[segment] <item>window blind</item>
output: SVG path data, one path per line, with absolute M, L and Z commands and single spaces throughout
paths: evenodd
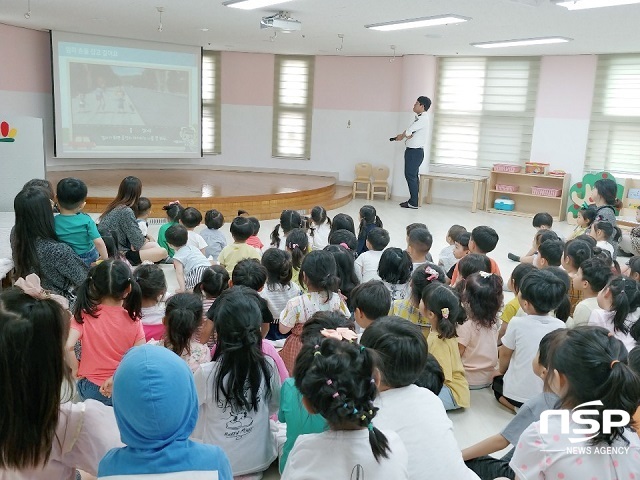
M 520 164 L 529 160 L 539 73 L 539 57 L 516 57 L 476 57 L 458 58 L 439 58 L 438 90 L 434 104 L 435 115 L 431 157 L 431 164 L 489 168 L 495 163 L 505 163 Z
M 275 60 L 272 155 L 278 157 L 306 159 L 310 159 L 311 141 L 311 128 L 314 68 L 314 56 L 292 56 L 276 55 Z
M 204 154 L 221 154 L 221 113 L 220 90 L 220 52 L 206 50 L 203 51 L 202 66 L 202 146 Z
M 617 173 L 638 173 L 640 169 L 640 55 L 612 55 L 608 56 L 599 56 L 598 61 L 585 167 L 585 171 L 607 171 Z

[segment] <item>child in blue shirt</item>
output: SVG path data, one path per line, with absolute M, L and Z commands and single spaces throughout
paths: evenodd
M 60 214 L 54 217 L 55 231 L 60 241 L 68 244 L 83 261 L 88 266 L 100 259 L 105 261 L 108 257 L 107 248 L 97 229 L 96 225 L 92 218 L 80 210 L 86 205 L 87 187 L 83 181 L 73 178 L 64 178 L 57 183 L 57 202 Z
M 113 406 L 116 419 L 125 447 L 113 449 L 106 454 L 98 466 L 98 478 L 140 479 L 175 480 L 182 479 L 203 480 L 208 479 L 233 480 L 229 459 L 219 447 L 196 442 L 189 439 L 198 419 L 198 403 L 193 376 L 188 366 L 179 356 L 167 349 L 152 345 L 144 345 L 131 349 L 123 358 L 114 376 L 113 391 Z

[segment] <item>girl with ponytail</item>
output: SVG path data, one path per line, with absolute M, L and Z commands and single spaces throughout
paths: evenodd
M 297 440 L 290 454 L 282 476 L 283 480 L 303 478 L 309 480 L 332 478 L 364 478 L 368 480 L 407 479 L 408 455 L 399 437 L 392 431 L 384 433 L 374 426 L 372 422 L 379 410 L 373 403 L 378 393 L 379 374 L 376 368 L 373 350 L 351 343 L 355 334 L 348 329 L 322 330 L 323 336 L 328 337 L 316 344 L 306 344 L 300 352 L 298 362 L 309 366 L 294 372 L 296 386 L 302 395 L 303 406 L 312 414 L 320 414 L 328 423 L 330 430 L 319 434 L 301 435 Z
M 358 236 L 358 243 L 356 251 L 356 255 L 359 255 L 369 250 L 366 245 L 367 235 L 374 227 L 383 228 L 383 224 L 378 215 L 374 206 L 369 205 L 365 205 L 359 209 L 360 222 Z
M 262 318 L 258 303 L 246 293 L 247 287 L 237 286 L 224 291 L 216 300 L 212 307 L 217 343 L 212 362 L 203 365 L 194 375 L 200 409 L 200 414 L 192 437 L 205 443 L 221 447 L 229 457 L 234 477 L 262 473 L 277 457 L 276 444 L 270 430 L 269 417 L 278 412 L 280 392 L 280 381 L 275 363 L 271 358 L 263 354 L 261 328 Z
M 640 291 L 635 280 L 622 276 L 616 276 L 611 278 L 605 287 L 599 292 L 597 297 L 598 309 L 594 310 L 589 318 L 588 325 L 604 327 L 623 343 L 630 352 L 640 340 Z
M 145 334 L 141 320 L 142 291 L 135 280 L 129 266 L 122 261 L 109 259 L 90 269 L 88 277 L 77 290 L 77 298 L 66 346 L 67 360 L 73 372 L 78 378 L 77 387 L 81 400 L 94 399 L 111 406 L 111 389 L 113 381 L 113 375 L 123 356 L 131 347 L 145 344 Z M 73 349 L 78 341 L 83 348 L 79 364 Z
M 318 311 L 336 311 L 350 318 L 350 313 L 346 304 L 342 298 L 337 292 L 341 281 L 337 275 L 337 266 L 333 254 L 327 251 L 313 251 L 306 255 L 302 263 L 300 274 L 303 285 L 307 287 L 307 292 L 288 301 L 279 318 L 279 330 L 282 335 L 291 332 L 280 353 L 289 372 L 293 371 L 296 358 L 302 346 L 300 337 L 304 323 L 310 319 L 312 315 Z
M 293 274 L 291 253 L 274 248 L 271 248 L 265 251 L 261 259 L 261 263 L 267 269 L 267 281 L 265 287 L 259 292 L 260 296 L 268 302 L 269 309 L 273 317 L 274 323 L 271 325 L 277 327 L 280 315 L 289 300 L 300 295 L 301 290 L 297 284 L 292 281 Z M 270 328 L 270 332 L 274 335 L 277 333 Z M 278 339 L 283 337 L 275 335 Z
M 467 315 L 467 320 L 457 327 L 457 340 L 462 362 L 465 370 L 470 389 L 478 389 L 490 386 L 495 374 L 495 368 L 498 362 L 498 313 L 502 307 L 503 301 L 503 282 L 500 276 L 482 271 L 473 274 L 466 278 L 464 290 L 462 294 L 462 302 Z
M 327 215 L 326 209 L 321 206 L 314 206 L 310 213 L 311 221 L 309 236 L 312 250 L 321 250 L 329 244 L 328 238 L 331 231 L 332 223 L 331 219 Z
M 629 424 L 614 426 L 607 430 L 603 429 L 604 411 L 620 410 L 631 418 L 637 409 L 640 392 L 640 379 L 627 365 L 627 351 L 623 344 L 604 328 L 584 326 L 560 331 L 551 346 L 548 357 L 549 366 L 545 382 L 548 388 L 560 397 L 559 407 L 564 415 L 545 415 L 540 422 L 533 423 L 522 433 L 510 465 L 519 479 L 537 478 L 579 480 L 590 478 L 607 479 L 635 478 L 640 464 L 640 440 Z M 584 425 L 578 425 L 571 420 L 571 413 L 575 408 L 588 410 L 593 415 L 582 415 L 591 419 L 598 430 L 590 435 L 588 441 L 584 433 Z M 571 442 L 575 438 L 581 439 L 579 445 L 590 450 L 590 454 L 572 454 L 576 444 Z M 614 415 L 613 421 L 620 422 L 623 415 Z M 582 433 L 573 433 L 582 429 Z
M 280 216 L 280 223 L 276 225 L 270 236 L 271 242 L 270 246 L 284 250 L 285 248 L 285 242 L 281 240 L 279 232 L 281 227 L 282 229 L 284 238 L 286 239 L 291 230 L 298 228 L 303 228 L 304 224 L 302 216 L 296 210 L 283 210 Z
M 198 330 L 202 324 L 203 306 L 202 300 L 197 294 L 181 293 L 173 296 L 167 301 L 164 319 L 165 333 L 162 341 L 153 340 L 147 343 L 166 347 L 182 358 L 194 373 L 202 364 L 211 361 L 211 354 L 208 346 L 200 343 L 197 338 Z

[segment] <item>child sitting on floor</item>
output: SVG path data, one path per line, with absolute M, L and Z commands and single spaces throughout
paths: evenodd
M 378 275 L 383 282 L 385 286 L 390 292 L 392 301 L 406 299 L 410 294 L 410 280 L 413 269 L 411 259 L 406 251 L 396 247 L 391 247 L 384 250 L 381 256 L 378 268 Z
M 431 233 L 425 228 L 415 228 L 408 234 L 407 248 L 407 252 L 411 258 L 413 263 L 413 270 L 427 262 L 432 262 L 432 260 L 427 260 L 427 256 L 429 253 L 433 240 Z
M 185 208 L 180 217 L 180 223 L 185 226 L 188 232 L 188 240 L 187 245 L 191 245 L 199 249 L 204 254 L 207 246 L 208 246 L 206 242 L 202 236 L 193 230 L 202 223 L 202 215 L 200 211 L 193 207 Z
M 459 260 L 454 254 L 456 240 L 460 234 L 467 232 L 466 228 L 460 225 L 453 225 L 449 230 L 445 239 L 448 245 L 448 246 L 442 249 L 439 255 L 438 265 L 442 267 L 445 272 L 447 272 L 454 267 L 455 263 Z
M 578 215 L 576 219 L 576 226 L 568 240 L 572 240 L 585 233 L 591 226 L 596 217 L 596 209 L 592 207 L 583 207 L 578 211 Z
M 420 309 L 424 317 L 431 324 L 431 331 L 427 339 L 429 352 L 437 359 L 443 370 L 445 377 L 445 384 L 438 395 L 446 410 L 470 407 L 470 397 L 469 386 L 462 363 L 457 340 L 456 327 L 465 320 L 466 316 L 457 292 L 453 289 L 444 285 L 434 285 L 425 289 L 422 295 Z
M 140 288 L 142 297 L 141 320 L 145 334 L 145 338 L 147 342 L 153 339 L 159 340 L 164 337 L 165 328 L 163 323 L 163 319 L 165 315 L 165 306 L 163 300 L 167 290 L 167 286 L 165 276 L 160 266 L 153 264 L 150 265 L 146 264 L 136 268 L 134 272 L 134 277 Z
M 358 244 L 356 250 L 356 257 L 369 250 L 366 242 L 370 231 L 375 228 L 383 228 L 383 224 L 378 216 L 375 208 L 370 205 L 365 205 L 359 209 L 360 223 L 358 237 Z
M 539 245 L 537 257 L 535 256 L 533 265 L 541 269 L 551 267 L 558 267 L 561 265 L 564 248 L 564 243 L 560 240 L 546 240 Z
M 491 264 L 489 259 L 487 256 L 479 254 L 471 253 L 460 260 L 457 265 L 458 267 L 458 277 L 455 285 L 453 285 L 460 294 L 464 291 L 465 282 L 466 278 L 473 274 L 480 272 L 489 272 L 491 268 Z
M 495 249 L 499 239 L 497 232 L 493 228 L 486 226 L 478 226 L 472 230 L 469 241 L 469 252 L 484 255 L 486 255 Z M 491 264 L 490 273 L 501 275 L 500 270 L 495 260 L 488 257 Z M 451 284 L 455 285 L 457 283 L 458 271 L 458 265 L 457 263 L 451 278 Z
M 583 240 L 576 239 L 568 241 L 565 245 L 562 260 L 562 266 L 568 274 L 572 280 L 574 279 L 581 265 L 592 256 L 592 250 L 589 244 Z M 576 306 L 582 299 L 582 289 L 576 289 L 574 286 L 572 281 L 569 291 L 569 296 L 571 304 L 571 308 L 570 315 L 573 315 Z
M 184 209 L 178 200 L 176 200 L 162 207 L 166 214 L 167 222 L 160 226 L 158 234 L 158 245 L 166 249 L 170 258 L 174 256 L 174 251 L 168 244 L 166 240 L 166 232 L 168 228 L 179 223 L 180 217 Z
M 373 422 L 379 429 L 395 431 L 400 437 L 408 451 L 409 461 L 409 479 L 416 480 L 425 478 L 425 471 L 432 478 L 478 479 L 465 465 L 453 434 L 453 426 L 436 394 L 426 389 L 414 385 L 426 368 L 428 356 L 426 342 L 418 327 L 403 319 L 396 317 L 384 317 L 375 322 L 362 336 L 361 344 L 375 351 L 379 355 L 380 383 L 380 393 L 374 404 L 380 409 Z M 424 449 L 424 438 L 438 439 L 430 448 Z
M 196 335 L 202 323 L 202 300 L 198 295 L 189 293 L 180 293 L 171 297 L 166 304 L 166 310 L 163 322 L 165 326 L 165 334 L 161 340 L 151 340 L 149 344 L 166 347 L 185 361 L 193 373 L 201 366 L 200 365 L 211 361 L 210 348 L 205 344 L 200 343 Z
M 214 330 L 213 322 L 208 318 L 207 314 L 217 297 L 225 290 L 229 287 L 229 283 L 230 277 L 225 268 L 219 265 L 214 265 L 203 273 L 201 280 L 194 288 L 194 293 L 201 295 L 203 306 L 203 321 L 202 328 L 200 332 L 199 343 L 205 343 L 212 347 L 214 343 L 212 334 Z
M 141 231 L 144 237 L 149 240 L 153 242 L 153 238 L 148 235 L 148 219 L 150 215 L 152 205 L 150 199 L 146 197 L 140 197 L 137 205 L 138 209 L 136 220 Z
M 366 242 L 367 250 L 358 256 L 354 263 L 356 275 L 360 283 L 372 280 L 379 280 L 378 272 L 379 262 L 384 250 L 389 243 L 390 239 L 389 233 L 382 228 L 375 227 L 369 231 Z
M 263 255 L 261 261 L 267 272 L 266 286 L 260 292 L 260 296 L 266 300 L 273 318 L 273 321 L 268 338 L 275 340 L 279 338 L 286 338 L 277 331 L 280 315 L 289 300 L 300 295 L 301 291 L 297 284 L 292 281 L 292 265 L 290 253 L 276 248 L 268 248 Z
M 429 231 L 428 227 L 423 223 L 412 223 L 406 226 L 406 240 L 407 246 L 409 243 L 409 238 L 412 231 L 416 229 L 424 229 L 428 231 Z M 426 256 L 426 261 L 431 262 L 433 263 L 433 259 L 431 253 L 427 253 Z
M 393 301 L 389 314 L 401 317 L 421 327 L 426 338 L 429 334 L 429 324 L 420 310 L 420 303 L 424 290 L 433 283 L 437 283 L 444 284 L 446 278 L 443 271 L 436 264 L 428 263 L 418 267 L 412 274 L 411 279 L 411 293 L 408 298 Z
M 518 296 L 522 308 L 526 316 L 512 318 L 502 339 L 502 345 L 499 350 L 499 371 L 505 377 L 495 377 L 493 384 L 494 395 L 501 404 L 513 411 L 529 399 L 542 392 L 542 382 L 532 371 L 531 364 L 536 354 L 540 341 L 544 335 L 557 329 L 565 328 L 565 323 L 549 314 L 558 306 L 566 295 L 567 289 L 564 283 L 548 270 L 537 270 L 530 273 L 522 280 Z
M 164 349 L 151 346 L 142 346 L 131 350 L 125 355 L 114 376 L 113 408 L 122 439 L 126 446 L 109 451 L 99 463 L 98 478 L 103 479 L 141 478 L 166 479 L 188 478 L 192 479 L 211 478 L 222 480 L 232 480 L 233 476 L 228 458 L 220 447 L 198 443 L 189 439 L 198 418 L 198 402 L 193 377 L 184 363 L 172 353 Z
M 327 215 L 325 208 L 321 206 L 314 206 L 310 213 L 311 221 L 309 236 L 311 248 L 314 250 L 321 250 L 328 245 L 328 239 L 332 224 L 331 220 Z
M 387 315 L 391 306 L 391 295 L 383 283 L 378 280 L 373 280 L 359 285 L 351 292 L 350 303 L 351 311 L 354 311 L 354 318 L 358 326 L 362 329 L 366 329 L 379 318 Z
M 470 232 L 463 232 L 456 237 L 454 244 L 453 254 L 456 260 L 454 264 L 447 272 L 447 278 L 449 279 L 449 283 L 451 283 L 451 279 L 454 271 L 458 262 L 463 258 L 470 253 L 469 250 L 469 240 L 471 235 Z
M 597 242 L 596 246 L 609 252 L 614 260 L 616 259 L 616 251 L 614 245 L 617 245 L 621 237 L 621 230 L 617 227 L 609 222 L 604 220 L 596 221 L 593 224 L 590 230 L 590 234 Z
M 560 398 L 558 407 L 565 415 L 547 415 L 543 421 L 533 423 L 521 434 L 510 465 L 518 479 L 562 479 L 567 480 L 636 478 L 640 456 L 640 440 L 631 425 L 620 422 L 620 413 L 616 413 L 616 421 L 608 428 L 603 426 L 603 416 L 608 412 L 623 411 L 630 417 L 636 413 L 640 396 L 640 379 L 625 363 L 627 352 L 619 340 L 608 335 L 605 329 L 581 327 L 562 331 L 553 342 L 548 355 L 548 372 L 545 382 Z M 602 402 L 596 407 L 590 407 L 598 413 L 591 416 L 593 429 L 589 434 L 590 441 L 580 444 L 584 447 L 591 447 L 592 454 L 578 455 L 574 453 L 576 436 L 585 441 L 584 433 L 577 434 L 580 428 L 576 423 L 563 421 L 581 405 L 593 405 L 593 402 Z
M 249 220 L 253 228 L 253 234 L 247 239 L 246 243 L 251 246 L 257 249 L 261 254 L 263 251 L 264 245 L 260 239 L 259 240 L 258 234 L 260 230 L 260 224 L 259 220 L 255 217 L 248 217 L 248 221 Z
M 248 218 L 239 216 L 234 219 L 230 226 L 230 230 L 234 243 L 223 248 L 218 257 L 218 263 L 227 269 L 231 276 L 236 264 L 241 260 L 247 258 L 251 258 L 260 259 L 260 253 L 253 247 L 247 245 L 246 241 L 253 233 L 253 227 Z
M 502 288 L 503 284 L 501 277 L 483 271 L 473 274 L 466 278 L 464 290 L 462 294 L 462 301 L 466 311 L 467 319 L 463 324 L 457 327 L 458 345 L 467 380 L 471 389 L 485 388 L 491 385 L 498 360 L 498 313 L 502 306 L 503 296 Z
M 544 392 L 531 398 L 520 408 L 515 416 L 500 433 L 487 438 L 476 444 L 463 450 L 462 454 L 467 466 L 480 476 L 481 480 L 493 480 L 499 477 L 503 477 L 513 480 L 515 475 L 509 464 L 520 436 L 527 427 L 539 419 L 542 412 L 554 408 L 559 397 L 545 388 Z M 548 372 L 549 362 L 548 356 L 549 350 L 554 340 L 563 330 L 555 330 L 545 335 L 540 342 L 539 349 L 533 364 L 534 373 L 544 381 Z M 500 458 L 489 456 L 512 445 L 512 449 Z
M 211 257 L 214 261 L 218 262 L 218 257 L 223 248 L 227 247 L 227 241 L 223 232 L 219 231 L 224 224 L 224 216 L 218 210 L 213 209 L 207 211 L 205 214 L 205 223 L 206 227 L 199 232 L 207 244 L 207 246 L 204 253 L 207 258 Z
M 635 280 L 622 276 L 615 276 L 610 279 L 605 287 L 597 295 L 598 308 L 593 310 L 589 318 L 588 325 L 604 327 L 624 344 L 628 351 L 632 350 L 640 339 L 640 291 Z
M 324 334 L 331 335 L 317 345 L 304 345 L 297 362 L 305 362 L 311 366 L 305 371 L 295 373 L 295 383 L 303 397 L 303 403 L 310 413 L 318 413 L 327 420 L 330 430 L 323 433 L 299 436 L 290 454 L 281 480 L 303 479 L 308 480 L 355 478 L 355 476 L 369 480 L 407 479 L 408 455 L 397 433 L 390 431 L 383 433 L 372 422 L 379 408 L 373 404 L 378 392 L 376 385 L 376 369 L 374 352 L 346 341 L 336 340 L 331 332 L 323 330 Z
M 575 290 L 581 292 L 582 300 L 577 304 L 572 317 L 567 323 L 567 328 L 573 328 L 582 325 L 587 325 L 592 312 L 598 307 L 598 294 L 607 284 L 610 279 L 613 275 L 610 266 L 598 258 L 590 258 L 581 264 L 573 278 L 572 283 Z
M 541 212 L 534 215 L 532 222 L 533 227 L 538 231 L 543 230 L 551 230 L 553 225 L 553 218 L 550 214 L 545 212 Z M 518 256 L 509 252 L 508 256 L 509 259 L 517 262 L 528 263 L 533 263 L 534 257 L 537 251 L 535 246 L 530 249 L 528 253 L 523 256 Z
M 173 265 L 175 269 L 178 286 L 177 293 L 191 292 L 196 284 L 199 283 L 203 274 L 211 265 L 209 261 L 200 250 L 198 247 L 188 244 L 188 231 L 183 225 L 177 224 L 168 228 L 165 234 L 167 243 L 174 249 Z

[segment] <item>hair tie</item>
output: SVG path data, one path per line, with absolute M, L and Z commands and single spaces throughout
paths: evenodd
M 449 313 L 450 313 L 449 309 L 445 307 L 446 308 L 442 308 L 441 311 L 442 316 L 444 319 L 448 319 L 449 317 Z
M 618 360 L 613 360 L 610 364 L 610 369 L 613 369 L 613 367 L 616 363 L 620 363 L 620 361 Z
M 373 378 L 371 378 L 370 383 L 375 384 L 376 382 L 377 381 Z
M 482 271 L 479 272 L 479 273 L 481 277 L 485 279 L 491 277 L 492 275 L 493 274 L 488 272 Z
M 171 202 L 169 202 L 168 206 L 179 205 L 180 205 L 180 201 L 179 200 L 175 200 Z
M 344 242 L 342 242 L 338 245 L 344 247 L 345 249 L 350 250 L 349 246 Z
M 366 347 L 361 345 L 360 348 L 360 352 L 363 352 L 364 351 Z
M 299 248 L 299 245 L 297 244 L 290 244 L 289 248 L 291 249 L 298 248 Z
M 314 351 L 314 356 L 322 355 L 320 351 L 319 350 L 315 352 Z
M 372 423 L 371 422 L 367 425 L 367 429 L 371 432 L 373 432 L 374 427 Z
M 68 310 L 69 308 L 69 304 L 67 299 L 61 295 L 53 294 L 42 287 L 40 279 L 37 274 L 32 273 L 23 278 L 21 277 L 16 281 L 14 285 L 22 290 L 26 294 L 35 299 L 40 300 L 44 300 L 51 299 L 58 303 L 63 309 Z
M 431 267 L 427 267 L 426 269 L 425 267 L 425 277 L 426 275 L 428 281 L 432 281 L 439 278 L 439 273 Z
M 331 379 L 327 379 L 326 384 L 330 386 L 331 386 L 333 382 L 332 381 Z
M 339 397 L 339 395 L 340 395 L 338 391 L 337 391 L 333 393 L 332 398 L 334 398 L 334 399 Z
M 353 410 L 353 415 L 357 415 L 358 411 L 355 407 Z

